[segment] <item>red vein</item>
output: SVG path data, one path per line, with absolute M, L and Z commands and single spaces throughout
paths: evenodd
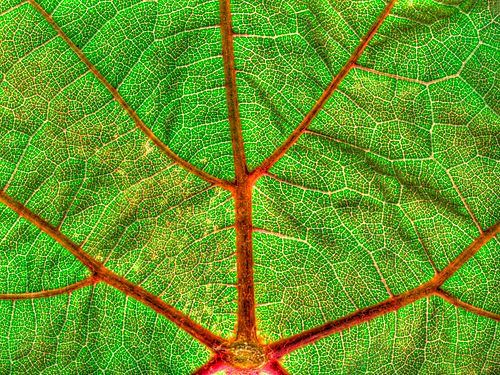
M 54 20 L 51 15 L 44 10 L 35 0 L 27 0 L 46 20 L 79 58 L 87 67 L 96 78 L 103 84 L 113 97 L 128 114 L 140 130 L 164 153 L 173 161 L 191 173 L 201 178 L 210 183 L 221 187 L 230 191 L 234 190 L 231 182 L 220 179 L 203 171 L 180 157 L 161 141 L 145 124 L 125 100 L 116 88 L 112 86 L 100 71 L 96 68 L 79 48 L 65 33 L 61 28 Z
M 263 370 L 267 373 L 265 374 L 276 375 L 289 375 L 289 372 L 284 369 L 281 364 L 277 361 L 272 361 L 268 363 L 268 365 Z
M 271 169 L 274 164 L 296 143 L 298 139 L 304 132 L 320 111 L 345 77 L 353 67 L 371 40 L 390 12 L 396 1 L 397 0 L 390 0 L 367 33 L 362 39 L 346 63 L 335 77 L 309 112 L 298 126 L 279 148 L 278 148 L 267 158 L 263 161 L 261 165 L 254 170 L 251 175 L 253 181 L 255 181 Z
M 222 359 L 218 356 L 215 356 L 209 360 L 206 364 L 194 371 L 191 375 L 208 375 L 213 374 L 221 370 L 225 367 L 225 364 Z
M 438 289 L 434 294 L 439 297 L 453 305 L 473 313 L 496 321 L 500 321 L 500 314 L 493 313 L 480 308 L 474 306 L 462 301 L 456 297 L 453 296 L 441 289 Z
M 64 287 L 36 292 L 19 293 L 7 294 L 0 294 L 0 300 L 24 300 L 42 298 L 50 297 L 73 292 L 74 291 L 96 283 L 100 280 L 94 275 L 72 284 Z
M 448 279 L 486 243 L 500 232 L 500 221 L 485 231 L 440 272 L 429 281 L 423 284 L 418 287 L 399 295 L 392 297 L 377 304 L 364 308 L 333 321 L 330 321 L 324 324 L 290 337 L 278 341 L 270 344 L 271 357 L 278 358 L 304 346 L 315 342 L 330 335 L 371 320 L 375 318 L 397 310 L 418 300 L 436 294 L 441 285 Z
M 219 0 L 220 8 L 222 47 L 226 93 L 226 97 L 228 112 L 233 153 L 236 178 L 237 182 L 242 183 L 247 174 L 246 158 L 245 156 L 241 122 L 238 99 L 236 80 L 236 73 L 234 53 L 234 42 L 232 26 L 232 18 L 230 8 L 230 0 Z
M 55 227 L 12 198 L 4 192 L 0 192 L 0 202 L 4 204 L 48 235 L 65 248 L 93 273 L 97 279 L 104 282 L 149 307 L 161 315 L 165 317 L 196 339 L 210 348 L 215 351 L 226 342 L 200 325 L 184 314 L 151 293 L 109 270 L 96 260 L 89 255 L 77 244 L 64 235 Z

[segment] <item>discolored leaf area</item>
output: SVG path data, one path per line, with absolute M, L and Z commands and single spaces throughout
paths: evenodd
M 0 11 L 0 374 L 306 374 L 500 374 L 500 116 L 498 3 L 493 0 L 371 0 L 217 1 L 209 0 L 149 1 L 1 0 Z

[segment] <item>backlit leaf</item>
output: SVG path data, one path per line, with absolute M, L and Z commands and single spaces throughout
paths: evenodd
M 0 374 L 495 374 L 500 373 L 500 240 L 500 92 L 497 73 L 500 56 L 499 4 L 492 0 L 432 0 L 279 1 L 213 0 L 146 1 L 4 0 L 0 2 L 0 258 Z

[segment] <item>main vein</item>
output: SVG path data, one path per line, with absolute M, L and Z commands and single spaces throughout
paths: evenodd
M 239 108 L 236 79 L 236 73 L 234 51 L 234 42 L 232 26 L 232 18 L 229 0 L 219 0 L 220 6 L 220 16 L 221 22 L 220 26 L 222 41 L 222 50 L 224 70 L 227 106 L 234 161 L 235 173 L 237 182 L 242 183 L 247 174 L 247 170 L 246 159 L 244 149 L 241 120 Z
M 218 350 L 225 342 L 224 340 L 209 331 L 184 314 L 151 293 L 109 270 L 96 260 L 89 255 L 77 244 L 63 234 L 55 227 L 37 215 L 22 204 L 18 202 L 4 192 L 0 192 L 0 202 L 4 204 L 48 235 L 65 248 L 72 254 L 85 266 L 94 274 L 93 282 L 102 281 L 142 303 L 168 319 L 196 339 L 214 351 Z
M 247 169 L 237 91 L 233 33 L 232 26 L 232 19 L 229 0 L 219 0 L 220 10 L 222 46 L 227 104 L 234 161 L 235 175 L 236 179 L 235 188 L 233 192 L 235 208 L 236 251 L 237 265 L 238 308 L 236 341 L 257 342 L 256 327 L 253 262 L 252 233 L 253 229 L 252 220 L 252 187 Z
M 286 140 L 267 158 L 251 173 L 251 177 L 254 181 L 266 174 L 279 159 L 284 156 L 287 151 L 293 146 L 308 127 L 349 72 L 354 67 L 356 62 L 359 58 L 390 12 L 397 0 L 390 0 L 378 17 L 370 29 L 362 39 L 346 63 L 335 77 L 309 112 Z
M 476 313 L 481 310 L 458 300 L 452 297 L 439 288 L 470 259 L 477 253 L 481 247 L 494 237 L 500 233 L 500 221 L 485 231 L 440 272 L 434 276 L 431 280 L 415 288 L 400 295 L 397 295 L 374 305 L 359 310 L 336 320 L 328 322 L 324 324 L 290 337 L 272 343 L 269 347 L 272 352 L 273 357 L 278 358 L 306 345 L 311 344 L 321 339 L 354 326 L 371 320 L 375 318 L 397 310 L 418 300 L 435 295 L 440 297 L 455 305 Z M 495 318 L 497 314 L 483 312 L 481 315 Z
M 199 177 L 212 184 L 220 186 L 227 190 L 232 191 L 234 187 L 232 183 L 209 174 L 193 165 L 180 157 L 161 141 L 145 124 L 125 100 L 118 91 L 90 61 L 80 49 L 68 36 L 55 21 L 50 14 L 45 11 L 35 0 L 28 0 L 29 3 L 41 14 L 57 33 L 67 44 L 71 49 L 87 67 L 96 78 L 103 84 L 113 97 L 131 118 L 139 129 L 164 153 L 173 161 L 191 173 Z

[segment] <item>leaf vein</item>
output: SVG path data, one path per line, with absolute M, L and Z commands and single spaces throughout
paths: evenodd
M 223 180 L 211 175 L 196 167 L 187 161 L 181 158 L 160 140 L 145 124 L 136 113 L 123 98 L 116 88 L 112 86 L 104 76 L 90 61 L 69 37 L 64 32 L 48 13 L 34 0 L 27 0 L 47 21 L 55 30 L 92 73 L 106 88 L 114 98 L 133 120 L 135 124 L 148 138 L 152 140 L 154 144 L 172 160 L 189 172 L 201 178 L 210 183 L 221 187 L 232 192 L 233 186 L 231 182 Z

